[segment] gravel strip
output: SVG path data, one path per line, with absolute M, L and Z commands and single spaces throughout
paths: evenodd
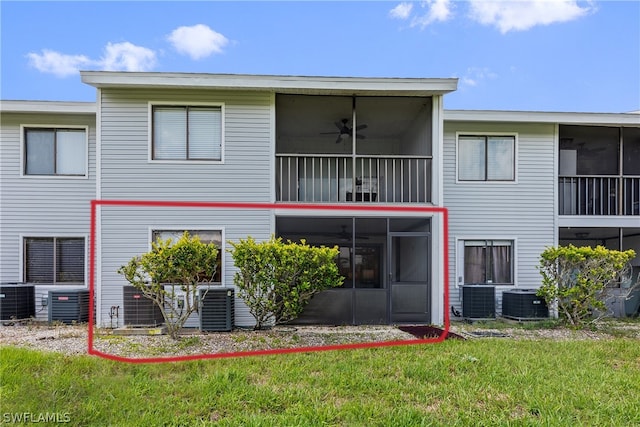
M 180 340 L 175 341 L 166 335 L 117 335 L 109 329 L 96 330 L 94 337 L 94 348 L 104 353 L 126 357 L 162 357 L 184 355 L 230 353 L 306 347 L 314 347 L 371 342 L 380 342 L 415 339 L 413 336 L 392 326 L 296 326 L 292 327 L 276 327 L 267 331 L 237 330 L 232 332 L 204 333 L 186 330 Z M 0 345 L 11 345 L 72 355 L 87 354 L 88 350 L 87 325 L 51 325 L 35 322 L 18 322 L 0 326 Z M 530 329 L 519 327 L 492 328 L 484 326 L 455 322 L 450 331 L 467 339 L 480 339 L 488 337 L 500 339 L 553 340 L 596 340 L 611 339 L 616 336 L 622 336 L 640 339 L 640 323 L 616 323 L 601 331 L 571 330 L 566 328 Z
M 160 357 L 184 355 L 248 352 L 277 349 L 326 346 L 370 342 L 380 342 L 416 339 L 411 335 L 389 326 L 361 326 L 329 327 L 298 326 L 294 327 L 277 327 L 266 331 L 238 330 L 230 332 L 204 333 L 186 330 L 177 342 L 166 335 L 117 335 L 111 330 L 97 330 L 94 334 L 94 348 L 104 353 L 126 357 Z M 0 326 L 0 345 L 12 345 L 67 354 L 87 354 L 88 348 L 87 325 L 56 325 L 27 323 Z

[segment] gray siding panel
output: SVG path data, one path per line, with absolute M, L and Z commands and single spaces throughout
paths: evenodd
M 536 267 L 540 254 L 545 247 L 553 245 L 555 232 L 554 225 L 555 211 L 554 180 L 555 174 L 554 165 L 555 127 L 551 124 L 493 123 L 447 122 L 444 129 L 444 206 L 449 209 L 450 246 L 450 303 L 460 309 L 461 299 L 458 286 L 459 255 L 455 240 L 462 238 L 510 238 L 516 241 L 516 270 L 515 285 L 521 288 L 537 288 L 542 283 Z M 506 183 L 493 182 L 473 183 L 456 182 L 456 133 L 480 133 L 487 132 L 517 133 L 517 181 Z M 503 286 L 496 286 L 496 310 L 501 311 L 501 292 L 510 288 Z
M 145 90 L 103 90 L 101 107 L 102 125 L 102 199 L 126 199 L 212 201 L 269 201 L 271 190 L 270 166 L 271 162 L 271 98 L 269 94 L 208 91 L 171 90 L 160 92 Z M 197 102 L 225 103 L 225 118 L 224 164 L 206 163 L 169 163 L 149 162 L 149 101 L 182 103 Z
M 271 172 L 272 148 L 271 95 L 262 93 L 197 90 L 127 90 L 105 89 L 101 96 L 101 145 L 102 157 L 101 198 L 123 200 L 154 200 L 208 202 L 270 202 L 273 177 Z M 132 257 L 149 250 L 149 230 L 166 228 L 223 229 L 225 241 L 236 241 L 249 235 L 257 239 L 269 239 L 273 215 L 270 211 L 261 211 L 197 208 L 138 208 L 118 206 L 104 206 L 100 209 L 101 219 L 101 299 L 100 306 L 102 326 L 108 326 L 110 322 L 108 314 L 111 306 L 122 306 L 122 286 L 127 283 L 115 271 Z M 223 163 L 149 162 L 149 101 L 178 103 L 225 103 L 225 134 Z M 241 326 L 252 326 L 255 322 L 246 307 L 236 296 L 235 322 Z M 233 286 L 234 267 L 230 254 L 224 253 L 224 285 Z
M 88 236 L 90 220 L 90 200 L 95 198 L 96 190 L 96 167 L 95 157 L 96 135 L 95 119 L 94 115 L 50 114 L 21 114 L 4 112 L 1 117 L 0 196 L 0 282 L 19 282 L 24 280 L 20 252 L 22 247 L 21 236 Z M 21 177 L 21 140 L 20 125 L 88 126 L 88 178 L 28 177 Z M 47 320 L 47 311 L 40 306 L 41 296 L 52 287 L 36 286 L 36 304 L 37 318 Z
M 257 239 L 268 239 L 270 235 L 271 212 L 262 210 L 227 210 L 203 208 L 169 208 L 105 206 L 100 208 L 102 223 L 102 272 L 101 309 L 103 326 L 108 326 L 110 321 L 108 314 L 111 306 L 119 306 L 122 314 L 122 287 L 128 283 L 117 272 L 118 268 L 128 262 L 132 257 L 148 251 L 150 247 L 150 230 L 183 228 L 196 229 L 223 229 L 225 242 L 237 241 L 250 235 Z M 232 256 L 225 250 L 231 247 L 226 242 L 223 257 L 223 281 L 225 286 L 233 286 L 234 270 Z M 236 299 L 236 324 L 243 326 L 253 326 L 254 320 L 244 305 Z M 122 327 L 123 316 L 119 320 Z

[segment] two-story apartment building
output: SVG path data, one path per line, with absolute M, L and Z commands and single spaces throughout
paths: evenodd
M 96 219 L 96 323 L 104 327 L 113 323 L 111 307 L 121 307 L 124 281 L 116 270 L 130 258 L 148 250 L 152 239 L 188 230 L 220 245 L 219 273 L 215 280 L 225 286 L 233 286 L 234 267 L 226 242 L 246 237 L 268 239 L 271 235 L 340 247 L 338 263 L 346 283 L 316 296 L 298 322 L 336 324 L 399 323 L 443 323 L 445 270 L 449 272 L 450 305 L 460 310 L 460 285 L 475 283 L 496 285 L 499 310 L 501 290 L 536 287 L 541 283 L 536 265 L 543 248 L 560 243 L 585 243 L 640 250 L 640 114 L 596 114 L 443 110 L 443 99 L 458 86 L 456 79 L 343 78 L 161 73 L 82 72 L 82 81 L 97 88 L 97 103 L 2 102 L 2 149 L 0 281 L 37 283 L 38 294 L 59 286 L 87 286 L 88 279 L 89 200 L 263 203 L 264 209 L 124 205 L 99 207 Z M 254 321 L 242 301 L 237 299 L 235 323 L 250 327 Z M 448 208 L 450 226 L 445 231 L 443 217 L 431 207 Z

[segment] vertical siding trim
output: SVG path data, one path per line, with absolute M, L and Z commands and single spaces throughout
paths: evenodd
M 276 170 L 275 172 L 276 140 L 276 97 L 275 93 L 271 93 L 269 100 L 270 104 L 269 113 L 270 128 L 269 145 L 269 170 L 270 172 L 269 179 L 272 184 L 270 187 L 270 203 L 276 203 L 276 182 L 275 178 Z M 275 220 L 272 220 L 271 225 L 271 233 L 275 232 Z M 276 217 L 273 214 L 272 219 Z
M 444 324 L 444 310 L 448 310 L 448 307 L 444 307 L 444 285 L 439 286 L 434 284 L 445 284 L 444 266 L 445 260 L 444 247 L 439 247 L 445 235 L 443 215 L 434 215 L 432 219 L 431 260 L 432 269 L 431 278 L 431 322 L 435 324 Z M 432 96 L 431 128 L 431 153 L 434 160 L 431 170 L 431 187 L 432 203 L 436 206 L 444 206 L 444 122 L 443 97 L 438 95 Z
M 96 206 L 94 219 L 95 223 L 94 234 L 94 253 L 95 259 L 89 259 L 89 263 L 94 263 L 94 290 L 95 308 L 94 312 L 96 319 L 96 325 L 102 324 L 102 255 L 101 206 Z M 96 200 L 102 199 L 102 104 L 102 89 L 98 88 L 96 96 L 97 111 L 96 112 L 96 157 Z
M 269 180 L 271 184 L 270 187 L 270 202 L 275 204 L 276 200 L 276 162 L 276 119 L 277 121 L 276 112 L 276 94 L 274 92 L 270 94 L 269 122 L 270 121 L 269 153 L 270 158 L 269 161 Z M 275 227 L 276 219 L 275 210 L 271 210 L 269 218 L 269 235 L 275 235 Z
M 432 203 L 437 206 L 443 206 L 444 202 L 444 181 L 443 177 L 444 165 L 444 148 L 443 109 L 442 96 L 432 96 L 432 114 L 431 118 L 432 124 L 432 140 L 431 142 L 432 158 L 437 160 L 433 163 L 431 181 L 432 179 Z
M 559 184 L 558 180 L 559 166 L 559 124 L 554 124 L 553 145 L 553 219 L 553 228 L 554 226 L 553 245 L 556 246 L 559 244 L 559 228 L 558 224 L 559 218 Z

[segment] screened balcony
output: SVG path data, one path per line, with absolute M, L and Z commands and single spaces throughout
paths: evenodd
M 432 203 L 432 98 L 412 97 L 362 97 L 279 95 L 276 102 L 277 134 L 275 170 L 276 200 L 282 202 L 345 203 Z
M 610 216 L 640 216 L 640 128 L 626 128 L 583 126 L 560 126 L 559 192 L 559 215 Z

